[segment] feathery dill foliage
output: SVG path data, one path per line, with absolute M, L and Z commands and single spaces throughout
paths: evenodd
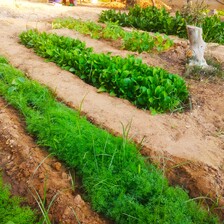
M 36 218 L 34 213 L 29 207 L 25 206 L 21 207 L 21 205 L 22 199 L 18 197 L 14 196 L 12 197 L 9 190 L 9 187 L 3 184 L 3 181 L 1 175 L 0 177 L 0 223 L 3 224 L 9 223 L 22 224 L 28 224 L 37 223 Z M 1 57 L 0 60 L 1 62 Z
M 37 54 L 54 62 L 61 67 L 75 74 L 88 83 L 96 87 L 102 92 L 109 92 L 111 95 L 127 99 L 139 108 L 147 109 L 154 113 L 160 113 L 174 111 L 181 111 L 188 99 L 188 91 L 185 82 L 180 76 L 172 74 L 165 70 L 155 67 L 150 67 L 142 62 L 142 60 L 133 56 L 129 56 L 125 58 L 118 56 L 111 56 L 109 53 L 107 54 L 100 53 L 100 54 L 93 53 L 92 48 L 85 47 L 85 43 L 78 40 L 52 34 L 40 33 L 34 30 L 30 30 L 20 35 L 21 42 L 27 47 L 33 48 Z
M 87 121 L 85 117 L 80 117 L 78 112 L 72 110 L 55 100 L 49 90 L 36 82 L 28 80 L 21 72 L 13 68 L 9 64 L 0 64 L 0 94 L 12 105 L 18 109 L 23 115 L 26 121 L 28 131 L 38 139 L 38 143 L 46 148 L 69 166 L 75 169 L 82 178 L 83 186 L 85 190 L 86 197 L 91 203 L 93 209 L 105 215 L 111 219 L 116 223 L 125 224 L 135 223 L 142 224 L 156 223 L 189 224 L 197 223 L 198 224 L 207 224 L 218 223 L 217 219 L 214 215 L 209 214 L 193 201 L 189 200 L 187 193 L 179 187 L 172 187 L 168 185 L 168 182 L 157 168 L 145 161 L 134 144 L 127 138 L 128 130 L 124 127 L 124 137 L 115 137 L 103 130 L 96 127 Z

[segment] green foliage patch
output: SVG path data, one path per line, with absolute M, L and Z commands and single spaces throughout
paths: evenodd
M 130 9 L 128 13 L 113 10 L 105 10 L 101 13 L 99 18 L 99 22 L 115 22 L 122 26 L 134 27 L 143 30 L 151 32 L 155 32 L 164 33 L 168 35 L 177 35 L 181 37 L 186 37 L 186 21 L 181 17 L 179 12 L 177 12 L 175 17 L 170 16 L 170 14 L 164 9 L 158 9 L 155 7 L 148 7 L 144 9 L 137 5 L 136 5 Z
M 20 224 L 28 224 L 37 223 L 36 216 L 32 210 L 29 207 L 25 206 L 21 207 L 21 205 L 22 199 L 14 196 L 12 197 L 9 190 L 9 187 L 3 184 L 2 178 L 0 175 L 0 223 L 3 224 L 9 223 Z M 0 64 L 3 58 L 0 57 Z
M 223 16 L 224 16 L 224 10 L 218 10 L 218 15 Z
M 116 22 L 122 26 L 132 26 L 139 29 L 147 31 L 155 32 L 164 33 L 168 35 L 175 35 L 186 38 L 187 36 L 186 25 L 190 23 L 192 19 L 191 15 L 185 17 L 181 16 L 180 12 L 177 11 L 175 16 L 171 16 L 165 9 L 158 9 L 155 7 L 148 7 L 144 9 L 137 5 L 136 5 L 130 9 L 128 13 L 112 10 L 105 10 L 100 14 L 99 21 L 102 22 Z M 189 24 L 191 25 L 195 25 L 199 26 L 203 28 L 203 37 L 206 42 L 214 42 L 224 44 L 224 23 L 219 16 L 216 15 L 212 16 L 208 16 L 197 24 Z
M 146 32 L 133 31 L 131 32 L 125 31 L 118 25 L 114 23 L 107 23 L 105 27 L 93 22 L 88 21 L 84 22 L 84 21 L 71 18 L 59 19 L 54 20 L 52 24 L 52 28 L 66 28 L 75 30 L 83 34 L 85 34 L 97 39 L 101 38 L 109 40 L 114 40 L 121 39 L 121 48 L 132 51 L 136 51 L 140 53 L 144 51 L 146 52 L 157 51 L 161 52 L 166 50 L 173 46 L 173 41 L 165 35 L 161 35 L 157 33 L 155 36 L 150 35 Z
M 75 168 L 78 173 L 82 178 L 83 185 L 87 199 L 91 201 L 93 209 L 105 215 L 117 223 L 124 224 L 129 224 L 136 223 L 140 224 L 157 223 L 191 224 L 195 223 L 200 224 L 207 224 L 218 223 L 218 219 L 198 206 L 194 201 L 190 200 L 186 192 L 178 187 L 170 187 L 167 181 L 159 170 L 151 164 L 145 161 L 134 144 L 129 140 L 128 136 L 129 128 L 123 125 L 123 138 L 119 137 L 115 137 L 103 130 L 96 127 L 90 123 L 78 113 L 72 110 L 55 100 L 49 90 L 36 82 L 29 80 L 19 71 L 13 68 L 9 65 L 0 63 L 0 93 L 8 102 L 19 110 L 24 117 L 27 125 L 27 129 L 32 135 L 36 137 L 39 144 L 45 147 L 63 161 L 70 167 Z
M 148 109 L 154 112 L 164 112 L 177 110 L 181 110 L 183 105 L 188 100 L 188 92 L 184 80 L 177 75 L 171 74 L 160 68 L 150 67 L 143 63 L 141 59 L 137 59 L 132 56 L 124 58 L 117 56 L 112 56 L 109 54 L 99 54 L 93 53 L 92 48 L 86 48 L 83 42 L 66 37 L 60 37 L 54 34 L 41 33 L 32 30 L 24 32 L 20 35 L 21 42 L 28 47 L 32 47 L 37 54 L 54 62 L 64 69 L 74 73 L 86 82 L 96 87 L 101 91 L 108 91 L 111 95 L 124 98 L 128 100 L 138 107 Z

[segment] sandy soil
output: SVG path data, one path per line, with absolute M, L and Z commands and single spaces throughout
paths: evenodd
M 131 52 L 122 51 L 105 41 L 94 40 L 71 31 L 65 29 L 52 31 L 50 21 L 55 17 L 72 16 L 76 18 L 88 19 L 96 21 L 102 9 L 90 7 L 56 7 L 46 4 L 29 3 L 25 1 L 16 1 L 16 3 L 2 0 L 0 4 L 0 54 L 6 56 L 14 66 L 24 71 L 30 77 L 50 87 L 65 103 L 74 108 L 78 108 L 84 97 L 84 103 L 81 110 L 91 121 L 117 135 L 122 135 L 122 129 L 121 122 L 125 125 L 131 122 L 130 136 L 136 143 L 140 143 L 144 137 L 142 153 L 152 161 L 159 164 L 172 184 L 177 184 L 186 188 L 193 197 L 204 195 L 214 200 L 218 199 L 218 206 L 216 210 L 223 219 L 224 213 L 220 206 L 224 206 L 224 152 L 224 81 L 212 82 L 187 80 L 191 94 L 192 110 L 185 112 L 152 116 L 148 111 L 139 110 L 125 100 L 112 97 L 105 93 L 98 94 L 95 88 L 88 85 L 72 74 L 62 70 L 52 63 L 47 63 L 36 55 L 30 50 L 19 44 L 18 33 L 31 27 L 77 38 L 84 41 L 97 52 L 110 52 L 114 54 L 124 56 Z M 22 153 L 24 149 L 20 144 L 30 144 L 31 138 L 25 139 L 25 134 L 14 111 L 6 108 L 1 100 L 1 110 L 0 115 L 8 116 L 8 120 L 17 124 L 1 123 L 0 133 L 15 131 L 23 133 L 24 137 L 18 138 L 14 147 L 17 157 L 13 156 L 13 150 L 8 146 L 12 135 L 0 138 L 2 158 L 0 163 L 7 179 L 19 189 L 23 186 L 30 187 L 27 181 L 37 166 L 47 154 L 43 152 L 37 152 L 38 156 L 23 157 Z M 139 55 L 135 54 L 143 59 L 148 64 L 165 68 L 171 72 L 182 74 L 184 70 L 185 56 L 188 46 L 186 41 L 175 38 L 176 45 L 173 49 L 161 55 L 144 53 Z M 82 223 L 103 223 L 96 214 L 91 213 L 87 204 L 78 195 L 70 195 L 72 204 L 78 198 L 82 201 L 80 210 L 88 208 L 87 217 L 91 218 L 84 219 Z M 207 54 L 214 56 L 222 63 L 224 63 L 224 47 L 213 44 L 208 47 Z M 28 176 L 22 174 L 19 179 L 14 167 L 18 167 L 16 160 L 21 161 L 26 160 L 28 166 L 30 160 L 33 167 L 28 168 Z M 67 186 L 61 185 L 60 189 L 66 189 L 70 187 L 68 178 L 60 182 L 61 175 L 68 175 L 67 171 L 62 168 L 52 177 L 59 185 L 67 182 Z M 51 198 L 58 188 L 53 188 L 53 183 L 48 190 L 52 189 Z M 52 164 L 57 163 L 53 158 L 53 162 L 49 162 L 48 168 L 52 171 Z M 40 194 L 43 186 L 35 184 Z M 11 164 L 11 172 L 7 173 L 7 164 Z M 70 204 L 64 206 L 69 214 Z M 66 220 L 61 212 L 57 217 Z M 32 161 L 35 157 L 39 158 L 33 163 Z M 13 131 L 13 124 L 18 127 Z M 18 193 L 24 193 L 14 189 Z M 6 119 L 2 117 L 1 122 Z

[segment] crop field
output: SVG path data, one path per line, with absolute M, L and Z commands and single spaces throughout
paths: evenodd
M 205 55 L 208 65 L 215 67 L 207 73 L 196 67 L 191 71 L 187 65 L 191 52 L 187 39 L 186 24 L 193 22 L 192 16 L 185 17 L 178 11 L 173 15 L 164 9 L 149 7 L 142 9 L 138 6 L 122 11 L 97 7 L 79 6 L 73 7 L 63 6 L 59 7 L 44 3 L 36 3 L 22 0 L 12 2 L 3 0 L 0 4 L 0 167 L 0 223 L 63 223 L 130 224 L 134 223 L 145 224 L 163 223 L 172 224 L 216 224 L 224 222 L 224 187 L 224 46 L 224 23 L 219 15 L 206 16 L 195 24 L 203 28 L 203 37 L 207 44 Z

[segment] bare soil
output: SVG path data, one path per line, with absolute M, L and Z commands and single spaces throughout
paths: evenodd
M 150 111 L 145 111 L 138 109 L 125 100 L 112 97 L 105 93 L 98 93 L 97 89 L 85 83 L 77 77 L 66 71 L 62 70 L 53 63 L 48 63 L 20 44 L 18 34 L 29 28 L 34 28 L 76 38 L 86 42 L 87 46 L 93 47 L 96 52 L 111 52 L 115 55 L 127 56 L 130 52 L 117 49 L 116 46 L 106 41 L 95 40 L 66 29 L 52 30 L 51 25 L 52 18 L 69 16 L 97 21 L 101 8 L 85 7 L 80 6 L 74 7 L 55 7 L 48 4 L 32 3 L 24 1 L 11 1 L 1 0 L 0 7 L 0 54 L 5 56 L 9 59 L 11 64 L 25 72 L 27 76 L 42 83 L 52 89 L 62 101 L 71 107 L 77 109 L 83 100 L 82 112 L 92 122 L 116 135 L 122 135 L 122 123 L 126 125 L 131 122 L 130 138 L 139 143 L 144 139 L 141 152 L 164 170 L 164 174 L 169 178 L 171 184 L 182 186 L 187 189 L 192 197 L 206 196 L 211 199 L 206 202 L 215 205 L 214 200 L 218 202 L 215 210 L 224 221 L 224 213 L 222 207 L 224 203 L 224 86 L 222 79 L 210 82 L 206 79 L 199 81 L 187 80 L 191 96 L 192 109 L 183 113 L 176 113 L 151 116 Z M 36 204 L 31 192 L 34 188 L 43 197 L 44 182 L 47 182 L 47 199 L 49 203 L 55 194 L 60 191 L 59 195 L 54 203 L 50 213 L 51 218 L 57 223 L 77 223 L 74 212 L 82 223 L 108 223 L 109 221 L 92 212 L 90 206 L 81 197 L 78 190 L 71 190 L 71 176 L 61 163 L 51 156 L 44 160 L 48 154 L 36 146 L 33 139 L 24 131 L 24 125 L 21 117 L 1 99 L 0 104 L 0 165 L 3 171 L 5 180 L 12 184 L 13 192 L 27 197 L 27 202 L 33 206 Z M 142 58 L 145 63 L 164 68 L 171 72 L 182 75 L 185 69 L 186 53 L 189 47 L 186 40 L 174 38 L 176 44 L 172 49 L 162 54 L 133 54 Z M 218 59 L 220 63 L 224 63 L 224 47 L 216 44 L 210 44 L 207 49 L 207 54 Z

